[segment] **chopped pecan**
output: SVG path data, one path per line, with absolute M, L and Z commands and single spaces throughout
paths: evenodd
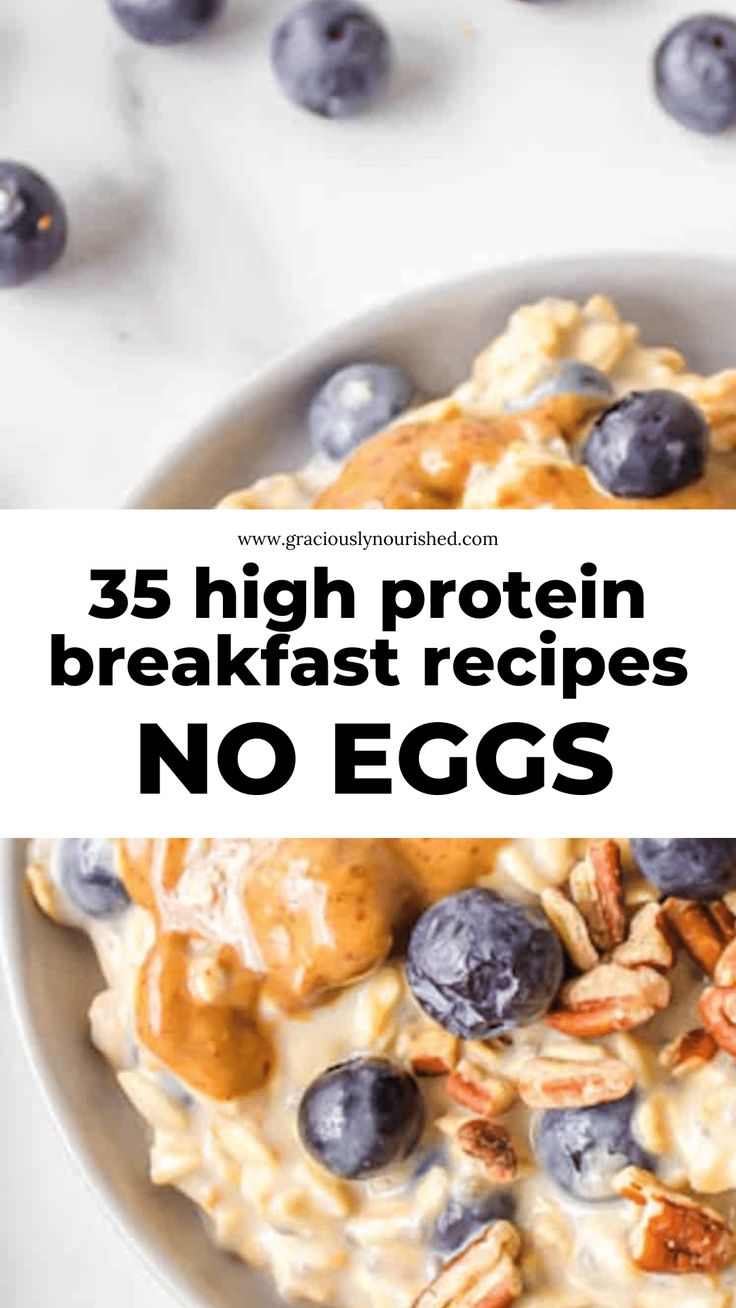
M 710 986 L 703 991 L 699 1002 L 700 1016 L 707 1031 L 721 1048 L 736 1057 L 736 989 L 723 987 Z
M 617 963 L 602 963 L 590 972 L 574 979 L 563 987 L 561 994 L 561 1009 L 548 1014 L 545 1020 L 547 1024 L 562 1032 L 584 1038 L 600 1036 L 640 1026 L 651 1019 L 657 1011 L 666 1008 L 670 1000 L 671 990 L 668 980 L 655 970 L 644 966 L 633 969 L 624 967 Z
M 507 1184 L 515 1180 L 518 1168 L 516 1153 L 508 1131 L 502 1124 L 482 1118 L 463 1122 L 457 1131 L 456 1140 L 463 1152 L 481 1161 L 489 1178 L 500 1184 Z
M 709 975 L 713 975 L 716 964 L 726 944 L 726 940 L 718 923 L 712 916 L 705 904 L 675 897 L 671 897 L 664 901 L 663 908 L 669 921 L 690 955 L 703 969 Z
M 709 907 L 711 915 L 715 920 L 723 936 L 724 940 L 731 941 L 736 935 L 736 918 L 731 910 L 723 900 L 718 900 L 710 903 Z
M 522 1285 L 520 1273 L 516 1262 L 520 1252 L 520 1238 L 515 1228 L 508 1222 L 502 1220 L 495 1223 L 457 1255 L 444 1264 L 436 1277 L 415 1300 L 413 1308 L 508 1308 L 521 1293 Z
M 585 919 L 579 909 L 558 888 L 550 887 L 544 890 L 541 895 L 542 908 L 562 942 L 573 964 L 581 971 L 588 971 L 598 963 L 599 957 L 590 937 Z
M 716 985 L 722 987 L 736 986 L 736 937 L 727 944 L 716 963 L 713 974 Z
M 686 1032 L 663 1048 L 659 1057 L 661 1065 L 670 1070 L 673 1076 L 679 1076 L 697 1070 L 713 1059 L 718 1051 L 718 1045 L 712 1036 L 703 1028 L 695 1028 Z
M 505 1112 L 516 1097 L 516 1087 L 505 1077 L 492 1073 L 482 1073 L 466 1060 L 462 1060 L 455 1069 L 447 1081 L 447 1093 L 453 1100 L 474 1113 L 486 1116 L 493 1116 Z
M 609 840 L 592 842 L 588 848 L 585 859 L 574 867 L 570 876 L 570 889 L 573 900 L 586 920 L 593 941 L 602 951 L 609 951 L 624 940 L 626 933 L 626 919 L 622 886 L 620 852 L 616 842 Z
M 522 1065 L 518 1086 L 519 1094 L 524 1103 L 533 1108 L 562 1107 L 581 1107 L 620 1099 L 632 1089 L 635 1079 L 633 1069 L 623 1060 L 613 1057 L 583 1060 L 547 1057 L 530 1058 Z
M 626 967 L 648 966 L 659 969 L 668 970 L 672 968 L 676 960 L 676 952 L 666 918 L 661 906 L 655 902 L 649 902 L 637 910 L 630 924 L 628 938 L 613 951 L 612 959 Z
M 457 1064 L 459 1052 L 459 1038 L 437 1027 L 419 1032 L 411 1043 L 409 1051 L 409 1061 L 414 1073 L 419 1076 L 438 1076 L 450 1074 Z
M 736 1238 L 724 1219 L 718 1212 L 660 1184 L 650 1172 L 634 1167 L 627 1167 L 613 1179 L 613 1189 L 642 1208 L 641 1217 L 632 1234 L 631 1251 L 634 1262 L 644 1271 L 669 1274 L 712 1273 L 719 1271 L 732 1260 L 736 1251 Z

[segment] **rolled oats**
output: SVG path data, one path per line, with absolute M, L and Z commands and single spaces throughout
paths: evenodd
M 668 1099 L 660 1090 L 651 1094 L 640 1104 L 636 1116 L 636 1124 L 637 1136 L 647 1151 L 653 1154 L 665 1154 L 670 1148 L 672 1143 Z
M 386 967 L 370 980 L 361 993 L 356 1009 L 355 1030 L 356 1048 L 369 1048 L 380 1051 L 386 1049 L 395 1036 L 397 1011 L 402 995 L 402 985 L 397 969 L 393 967 Z
M 135 1108 L 150 1125 L 157 1129 L 174 1132 L 186 1130 L 188 1123 L 187 1114 L 184 1107 L 148 1076 L 134 1071 L 123 1070 L 118 1073 L 118 1083 Z
M 156 1131 L 151 1149 L 150 1176 L 155 1185 L 172 1185 L 177 1184 L 200 1168 L 202 1161 L 202 1153 L 196 1142 L 191 1139 L 187 1132 L 170 1133 L 165 1131 Z

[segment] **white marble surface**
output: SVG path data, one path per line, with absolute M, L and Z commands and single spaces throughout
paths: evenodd
M 288 5 L 280 0 L 230 0 L 229 18 L 202 44 L 172 51 L 137 48 L 112 24 L 104 0 L 37 0 L 23 6 L 0 0 L 0 81 L 3 91 L 2 153 L 38 167 L 58 184 L 69 205 L 72 235 L 68 258 L 49 280 L 0 298 L 0 504 L 9 507 L 113 505 L 207 408 L 280 350 L 400 289 L 516 258 L 612 248 L 732 253 L 736 204 L 736 138 L 711 141 L 685 134 L 656 108 L 648 87 L 648 53 L 667 24 L 693 8 L 676 0 L 564 0 L 543 7 L 506 0 L 383 0 L 381 7 L 396 39 L 398 68 L 393 93 L 379 112 L 354 123 L 327 123 L 299 113 L 275 89 L 267 58 L 269 29 Z M 0 1003 L 0 1041 L 5 1052 L 1 1097 L 5 1125 L 0 1213 L 0 1301 L 10 1308 L 172 1307 L 108 1225 L 65 1154 L 25 1067 L 5 1004 Z
M 302 113 L 281 99 L 267 57 L 270 30 L 290 0 L 230 0 L 229 18 L 201 44 L 165 50 L 139 47 L 112 23 L 104 0 L 37 0 L 25 7 L 0 0 L 0 78 L 3 89 L 2 153 L 37 166 L 58 184 L 69 205 L 72 235 L 68 258 L 50 279 L 0 297 L 0 356 L 3 360 L 0 414 L 0 504 L 16 507 L 115 505 L 151 464 L 221 397 L 283 348 L 397 290 L 518 257 L 611 248 L 732 251 L 736 190 L 736 139 L 710 141 L 682 132 L 654 104 L 648 85 L 648 56 L 660 32 L 691 6 L 678 0 L 562 0 L 542 6 L 510 0 L 382 0 L 398 51 L 393 93 L 378 111 L 359 121 L 332 124 Z

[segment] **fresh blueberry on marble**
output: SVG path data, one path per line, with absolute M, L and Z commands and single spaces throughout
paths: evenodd
M 686 487 L 703 476 L 709 437 L 708 428 L 702 412 L 683 395 L 664 389 L 653 389 L 648 391 L 633 392 L 608 409 L 598 418 L 583 447 L 582 460 L 603 489 L 616 496 L 634 498 L 656 498 Z
M 643 875 L 664 893 L 693 900 L 715 900 L 736 888 L 736 838 L 676 838 L 672 839 L 631 839 L 632 852 Z
M 0 287 L 15 287 L 27 282 L 47 271 L 61 256 L 67 243 L 67 220 L 64 205 L 53 187 L 35 171 L 16 162 L 0 161 Z
M 438 1252 L 448 1255 L 456 1252 L 467 1244 L 489 1225 L 498 1220 L 513 1220 L 515 1209 L 515 1200 L 508 1190 L 491 1190 L 486 1193 L 463 1199 L 453 1195 L 437 1220 L 433 1236 L 433 1246 Z
M 545 1111 L 540 1120 L 534 1142 L 538 1159 L 546 1171 L 564 1191 L 577 1199 L 589 1202 L 598 1202 L 613 1198 L 611 1182 L 616 1173 L 629 1164 L 653 1170 L 653 1161 L 637 1142 L 633 1133 L 632 1119 L 637 1097 L 632 1093 L 617 1101 L 584 1108 L 554 1109 Z
M 75 907 L 91 917 L 101 918 L 111 916 L 129 905 L 129 898 L 123 884 L 114 867 L 112 846 L 107 840 L 88 838 L 60 840 L 58 853 L 60 881 L 62 887 Z
M 590 401 L 592 406 L 608 404 L 614 395 L 614 388 L 609 378 L 593 365 L 574 359 L 562 359 L 549 377 L 545 378 L 527 394 L 509 402 L 504 407 L 507 412 L 515 412 L 533 408 L 550 398 L 559 395 L 571 395 Z
M 539 910 L 505 900 L 485 888 L 474 888 L 449 896 L 428 908 L 413 929 L 407 950 L 406 973 L 413 995 L 428 1015 L 452 1033 L 468 1039 L 487 1039 L 540 1018 L 548 1009 L 562 981 L 563 957 L 560 941 Z
M 225 0 L 110 0 L 112 12 L 122 27 L 135 39 L 148 44 L 164 45 L 185 42 L 199 35 L 219 17 L 224 8 Z
M 415 384 L 399 367 L 390 364 L 367 362 L 349 365 L 335 372 L 317 391 L 309 407 L 308 422 L 311 437 L 315 450 L 334 459 L 343 459 L 370 436 L 383 429 L 409 407 L 415 395 Z
M 306 1149 L 321 1165 L 334 1174 L 351 1179 L 367 1177 L 407 1157 L 416 1146 L 424 1126 L 424 1109 L 421 1094 L 414 1078 L 387 1059 L 379 1057 L 357 1057 L 325 1070 L 307 1089 L 299 1106 L 298 1125 L 300 1137 Z
M 706 14 L 692 17 L 676 25 L 660 43 L 655 56 L 655 87 L 661 105 L 676 120 L 691 130 L 709 134 L 720 133 L 736 124 L 736 22 L 727 17 Z
M 272 62 L 278 80 L 287 97 L 310 112 L 329 118 L 342 118 L 362 113 L 375 103 L 385 90 L 391 67 L 391 44 L 386 30 L 373 12 L 362 5 L 344 0 L 309 0 L 292 11 L 276 29 L 272 43 Z

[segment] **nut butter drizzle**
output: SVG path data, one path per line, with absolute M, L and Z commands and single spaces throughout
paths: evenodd
M 197 934 L 217 946 L 232 946 L 241 955 L 243 966 L 251 972 L 264 973 L 266 969 L 246 908 L 244 890 L 249 868 L 257 851 L 275 845 L 276 841 L 213 841 L 209 839 L 181 840 L 153 840 L 150 862 L 150 884 L 158 921 L 163 930 Z
M 144 1046 L 194 1090 L 213 1100 L 229 1100 L 246 1094 L 264 1084 L 274 1063 L 270 1038 L 257 1013 L 263 968 L 248 965 L 260 961 L 251 943 L 241 890 L 242 875 L 248 863 L 249 846 L 239 845 L 239 867 L 232 866 L 227 845 L 215 868 L 209 867 L 211 841 L 164 840 L 118 842 L 124 880 L 132 897 L 153 914 L 157 936 L 137 980 L 135 1007 L 137 1033 Z M 202 963 L 198 973 L 199 985 L 193 983 L 195 968 Z
M 433 900 L 476 882 L 483 872 L 490 872 L 499 840 L 231 840 L 174 840 L 118 841 L 121 871 L 132 899 L 152 913 L 157 937 L 139 977 L 136 1002 L 136 1025 L 142 1044 L 189 1085 L 214 1099 L 238 1097 L 264 1083 L 273 1061 L 262 1014 L 263 996 L 287 1011 L 297 1011 L 358 980 L 385 961 L 399 933 Z

